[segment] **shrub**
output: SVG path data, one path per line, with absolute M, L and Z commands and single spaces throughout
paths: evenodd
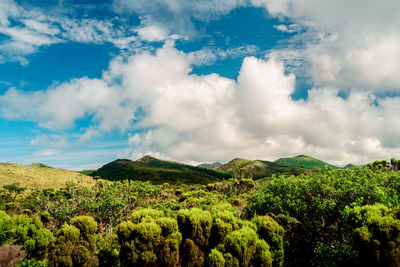
M 70 225 L 66 224 L 56 233 L 56 238 L 52 243 L 49 255 L 49 260 L 50 266 L 98 266 L 98 259 L 96 255 L 96 246 L 95 233 L 97 229 L 97 224 L 92 217 L 86 216 L 79 216 L 72 219 L 71 218 Z
M 232 257 L 237 259 L 241 266 L 250 266 L 250 264 L 256 266 L 272 266 L 272 260 L 271 255 L 269 251 L 269 247 L 265 241 L 259 240 L 257 235 L 255 231 L 248 227 L 244 227 L 240 229 L 232 232 L 228 235 L 227 240 L 226 250 L 232 255 Z
M 183 252 L 180 257 L 181 259 L 181 264 L 182 266 L 195 267 L 199 267 L 203 266 L 204 260 L 204 254 L 202 250 L 190 239 L 185 239 L 182 246 L 182 250 Z
M 207 258 L 207 266 L 212 267 L 224 267 L 225 265 L 225 261 L 224 257 L 222 253 L 216 249 L 212 249 L 210 253 Z
M 48 248 L 50 244 L 50 241 L 53 236 L 51 232 L 47 229 L 43 228 L 43 225 L 37 217 L 30 218 L 28 215 L 22 215 L 10 216 L 4 212 L 0 210 L 0 245 L 6 243 L 15 244 L 19 244 L 23 250 L 25 250 L 29 258 L 41 259 L 46 258 Z
M 256 216 L 252 221 L 257 227 L 257 232 L 260 238 L 264 240 L 269 244 L 274 266 L 283 266 L 284 254 L 283 242 L 284 230 L 282 226 L 281 226 L 269 216 Z
M 198 208 L 189 209 L 181 210 L 178 213 L 177 218 L 180 232 L 181 232 L 184 239 L 191 239 L 196 245 L 200 247 L 204 247 L 208 245 L 209 240 L 211 231 L 212 223 L 212 218 L 210 212 L 198 209 Z
M 99 262 L 99 266 L 104 267 L 116 267 L 120 266 L 119 260 L 119 256 L 120 246 L 118 242 L 118 237 L 116 234 L 112 234 L 102 233 L 103 234 L 99 234 L 95 237 L 97 238 L 96 244 L 97 244 Z
M 355 207 L 349 211 L 348 220 L 354 230 L 353 231 L 354 240 L 357 248 L 359 249 L 361 262 L 363 265 L 390 266 L 400 266 L 400 220 L 396 218 L 391 210 L 382 204 L 376 204 L 374 205 L 368 205 L 360 207 Z
M 120 261 L 123 266 L 174 266 L 178 263 L 179 251 L 179 247 L 182 237 L 178 229 L 178 225 L 175 219 L 165 217 L 162 211 L 147 209 L 134 211 L 128 218 L 128 221 L 122 222 L 119 226 L 117 231 L 121 247 L 120 256 Z

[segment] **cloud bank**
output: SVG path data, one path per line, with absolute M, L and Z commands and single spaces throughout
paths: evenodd
M 147 153 L 171 159 L 197 162 L 217 160 L 229 160 L 235 156 L 273 160 L 281 156 L 301 154 L 314 155 L 335 164 L 359 163 L 400 153 L 400 142 L 394 137 L 400 135 L 400 127 L 395 124 L 400 110 L 399 97 L 378 97 L 361 90 L 350 91 L 346 98 L 341 97 L 338 89 L 331 87 L 317 87 L 310 89 L 306 100 L 294 100 L 291 96 L 295 89 L 295 75 L 286 72 L 284 64 L 272 54 L 263 59 L 248 57 L 244 59 L 237 81 L 214 74 L 201 76 L 191 74 L 192 57 L 174 48 L 173 42 L 169 41 L 154 54 L 146 52 L 132 56 L 125 60 L 119 57 L 115 58 L 101 79 L 75 79 L 43 91 L 25 92 L 12 88 L 0 97 L 0 108 L 2 116 L 7 119 L 36 121 L 41 127 L 56 131 L 73 128 L 77 120 L 90 117 L 92 122 L 87 135 L 115 130 L 129 133 L 129 146 L 118 156 L 136 158 Z

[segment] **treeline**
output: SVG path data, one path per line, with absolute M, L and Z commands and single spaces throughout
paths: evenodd
M 21 266 L 400 266 L 400 176 L 393 164 L 380 162 L 367 166 L 341 170 L 327 169 L 298 176 L 276 176 L 255 181 L 248 179 L 233 179 L 206 185 L 153 185 L 147 182 L 135 181 L 113 182 L 99 181 L 90 189 L 70 183 L 60 190 L 47 189 L 26 194 L 16 185 L 5 187 L 0 196 L 0 253 L 0 257 Z

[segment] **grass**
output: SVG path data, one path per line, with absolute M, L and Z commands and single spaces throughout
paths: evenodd
M 18 183 L 29 191 L 36 189 L 52 188 L 56 189 L 60 188 L 66 184 L 66 182 L 72 181 L 83 186 L 89 186 L 95 183 L 92 177 L 87 176 L 74 171 L 52 168 L 43 164 L 34 164 L 27 166 L 16 164 L 0 163 L 0 188 L 8 184 Z

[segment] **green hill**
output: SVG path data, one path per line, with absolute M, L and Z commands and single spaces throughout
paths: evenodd
M 231 177 L 229 174 L 219 172 L 209 169 L 192 166 L 175 162 L 160 160 L 150 156 L 146 156 L 138 160 L 134 161 L 126 159 L 119 159 L 103 166 L 99 169 L 91 174 L 93 176 L 98 176 L 105 179 L 112 180 L 121 180 L 128 179 L 135 180 L 150 181 L 155 184 L 161 184 L 166 182 L 171 183 L 176 183 L 207 184 L 222 179 Z
M 37 189 L 52 188 L 57 189 L 65 185 L 66 182 L 71 181 L 75 182 L 75 183 L 88 186 L 95 183 L 92 177 L 84 175 L 74 171 L 53 168 L 40 163 L 34 164 L 27 166 L 16 164 L 0 163 L 0 190 L 5 185 L 16 183 L 20 183 L 20 186 L 24 187 L 28 190 Z
M 274 162 L 281 165 L 307 169 L 316 170 L 324 169 L 327 166 L 334 168 L 339 168 L 339 167 L 331 165 L 327 163 L 312 157 L 304 155 L 299 155 L 295 157 L 293 157 L 281 158 L 275 161 Z
M 234 174 L 233 173 L 237 170 L 241 168 L 246 168 L 246 175 L 252 173 L 254 178 L 267 177 L 273 174 L 292 174 L 297 175 L 305 171 L 304 170 L 296 167 L 291 167 L 283 166 L 279 164 L 273 162 L 258 160 L 253 160 L 255 161 L 240 158 L 236 158 L 226 164 L 215 169 L 217 171 Z

